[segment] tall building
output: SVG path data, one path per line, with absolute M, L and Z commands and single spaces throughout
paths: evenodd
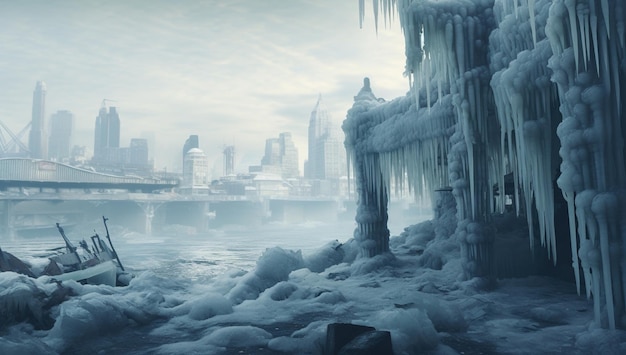
M 74 121 L 74 116 L 70 111 L 62 110 L 51 115 L 49 127 L 48 156 L 49 159 L 61 162 L 68 160 L 71 156 L 70 148 L 72 145 L 72 137 Z
M 287 132 L 280 133 L 279 138 L 271 138 L 266 140 L 265 154 L 262 159 L 262 163 L 263 171 L 268 171 L 280 173 L 283 178 L 294 178 L 299 176 L 299 163 L 298 152 L 292 140 L 291 133 Z
M 108 111 L 103 101 L 103 104 L 96 119 L 95 127 L 94 148 L 94 161 L 108 163 L 120 163 L 119 159 L 120 135 L 120 121 L 119 116 L 115 107 L 109 107 Z
M 133 166 L 142 167 L 140 166 L 146 167 L 149 163 L 149 153 L 148 140 L 144 138 L 132 138 L 130 142 L 129 153 L 129 163 Z
M 183 159 L 188 151 L 193 148 L 199 148 L 199 140 L 198 135 L 190 135 L 185 142 L 183 148 Z
M 339 126 L 332 121 L 328 112 L 323 103 L 320 95 L 310 117 L 308 135 L 308 158 L 305 164 L 305 177 L 309 179 L 335 179 L 347 174 L 346 154 L 343 142 L 344 141 L 343 134 Z
M 274 165 L 279 166 L 281 165 L 280 148 L 280 144 L 279 139 L 275 138 L 266 139 L 265 149 L 265 153 L 260 164 L 265 165 Z
M 186 155 L 190 150 L 195 148 L 198 149 L 199 147 L 199 140 L 198 135 L 190 135 L 185 142 L 183 148 L 182 152 L 183 164 L 183 172 L 187 170 L 185 166 L 186 162 Z
M 279 144 L 281 161 L 282 173 L 283 178 L 295 178 L 299 176 L 299 160 L 298 151 L 293 142 L 291 133 L 287 132 L 279 134 Z
M 47 136 L 45 132 L 45 112 L 46 90 L 46 84 L 42 81 L 37 81 L 33 96 L 32 114 L 31 127 L 29 137 L 29 149 L 31 158 L 43 159 L 47 159 L 47 145 L 46 140 Z
M 149 156 L 148 154 L 148 160 L 153 161 L 155 160 L 154 153 L 154 152 L 156 148 L 156 135 L 154 131 L 142 131 L 139 138 L 143 138 L 147 140 Z
M 224 170 L 223 172 L 224 176 L 234 175 L 235 168 L 234 170 L 235 165 L 235 147 L 232 145 L 228 146 L 226 146 L 223 151 Z
M 198 188 L 208 188 L 209 178 L 209 172 L 208 159 L 202 150 L 198 148 L 190 148 L 185 155 L 184 161 L 183 182 L 183 187 L 195 189 Z

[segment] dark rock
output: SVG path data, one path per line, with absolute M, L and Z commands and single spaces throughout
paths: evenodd
M 369 331 L 358 336 L 341 348 L 337 355 L 393 355 L 390 331 Z
M 0 271 L 11 271 L 25 275 L 30 277 L 34 277 L 34 275 L 31 271 L 29 265 L 25 263 L 13 255 L 7 252 L 5 252 L 0 249 Z
M 337 355 L 340 349 L 358 336 L 368 332 L 375 331 L 375 328 L 367 326 L 358 325 L 347 323 L 333 323 L 327 325 L 327 332 L 325 350 L 325 355 Z

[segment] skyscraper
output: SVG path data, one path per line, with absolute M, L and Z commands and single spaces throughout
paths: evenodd
M 131 138 L 129 149 L 129 162 L 131 166 L 140 167 L 146 168 L 149 163 L 149 155 L 148 140 L 144 138 Z
M 208 159 L 202 150 L 198 148 L 192 148 L 186 152 L 184 160 L 183 183 L 183 187 L 200 188 L 207 188 L 209 181 L 209 172 Z
M 183 163 L 183 172 L 187 171 L 185 165 L 187 160 L 186 157 L 187 152 L 188 152 L 192 149 L 196 148 L 197 150 L 199 147 L 199 140 L 198 135 L 190 135 L 187 139 L 184 144 L 182 153 Z
M 103 100 L 103 104 L 96 119 L 95 127 L 94 148 L 94 160 L 101 162 L 114 163 L 119 163 L 116 159 L 120 145 L 120 121 L 119 116 L 115 107 L 106 108 Z
M 279 138 L 271 138 L 266 140 L 265 154 L 262 159 L 262 166 L 269 167 L 276 167 L 277 173 L 280 172 L 280 175 L 284 178 L 293 178 L 299 176 L 299 163 L 298 152 L 292 140 L 291 133 L 287 132 L 279 133 Z
M 32 158 L 43 159 L 47 159 L 47 149 L 45 127 L 45 110 L 46 88 L 46 84 L 42 81 L 38 81 L 35 89 L 33 95 L 33 97 L 31 128 L 29 136 L 29 145 L 30 155 Z
M 326 133 L 330 121 L 330 117 L 322 102 L 322 98 L 320 93 L 316 104 L 310 116 L 308 135 L 308 158 L 305 164 L 305 177 L 309 179 L 320 179 L 324 178 L 322 168 L 323 170 L 323 159 L 318 156 L 318 144 L 320 140 Z
M 223 151 L 224 169 L 223 173 L 225 177 L 234 174 L 235 160 L 235 147 L 232 145 L 228 146 L 226 146 Z
M 310 117 L 308 135 L 308 159 L 305 164 L 305 177 L 309 179 L 333 179 L 338 178 L 347 174 L 345 149 L 343 143 L 344 138 L 341 130 L 337 124 L 333 123 L 328 112 L 322 102 L 320 95 Z
M 279 138 L 280 155 L 281 159 L 282 175 L 285 178 L 295 178 L 299 176 L 299 158 L 297 149 L 293 142 L 291 133 L 287 132 L 283 132 L 285 133 L 280 133 Z
M 70 151 L 74 120 L 74 115 L 69 111 L 65 110 L 58 111 L 50 117 L 49 132 L 48 157 L 49 159 L 61 162 L 70 158 Z
M 266 139 L 265 149 L 265 153 L 260 164 L 265 165 L 274 165 L 278 166 L 281 165 L 280 158 L 280 146 L 279 139 L 275 138 Z

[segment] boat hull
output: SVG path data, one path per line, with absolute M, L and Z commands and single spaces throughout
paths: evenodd
M 83 282 L 95 285 L 103 284 L 112 286 L 116 286 L 117 272 L 117 267 L 114 262 L 109 260 L 82 270 L 79 270 L 53 276 L 44 276 L 44 277 L 60 281 L 73 280 L 79 282 Z

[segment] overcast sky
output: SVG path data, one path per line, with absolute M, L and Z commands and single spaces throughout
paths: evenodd
M 0 1 L 0 120 L 14 132 L 20 131 L 31 119 L 32 96 L 37 80 L 43 80 L 47 85 L 46 118 L 58 110 L 71 110 L 76 116 L 73 144 L 85 145 L 92 149 L 95 119 L 103 99 L 117 100 L 108 104 L 118 107 L 121 123 L 121 146 L 128 146 L 131 138 L 141 136 L 143 132 L 153 132 L 156 140 L 155 169 L 180 170 L 184 140 L 191 134 L 199 135 L 201 148 L 206 152 L 218 173 L 222 170 L 221 150 L 225 144 L 234 144 L 237 152 L 238 170 L 243 171 L 250 164 L 259 164 L 262 157 L 265 140 L 291 131 L 300 154 L 300 166 L 307 155 L 307 130 L 310 113 L 320 93 L 333 119 L 341 123 L 366 75 L 371 78 L 373 91 L 379 98 L 392 99 L 408 92 L 408 81 L 404 76 L 404 44 L 398 20 L 386 28 L 382 22 L 376 35 L 370 1 L 366 1 L 366 16 L 363 29 L 359 29 L 358 0 L 297 0 L 99 1 L 84 0 L 64 1 Z

